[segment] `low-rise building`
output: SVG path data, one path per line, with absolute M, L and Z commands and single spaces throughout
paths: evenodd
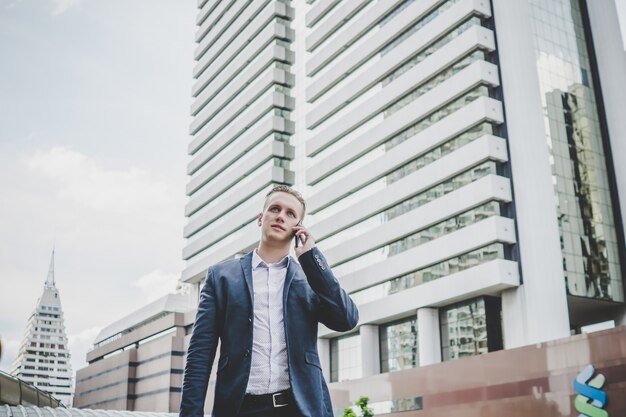
M 87 355 L 88 366 L 77 371 L 74 407 L 81 408 L 136 411 L 173 412 L 178 411 L 183 376 L 185 347 L 184 342 L 186 333 L 191 332 L 190 326 L 193 321 L 193 313 L 185 313 L 192 308 L 188 295 L 170 294 L 138 310 L 103 329 L 95 340 L 93 348 Z

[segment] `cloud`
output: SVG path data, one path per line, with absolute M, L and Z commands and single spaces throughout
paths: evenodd
M 86 366 L 87 366 L 86 359 L 86 354 L 91 348 L 95 339 L 101 330 L 101 327 L 90 327 L 76 334 L 68 335 L 68 346 L 70 350 L 72 370 L 74 377 L 76 371 Z
M 79 3 L 81 1 L 79 0 L 52 0 L 54 7 L 52 14 L 53 16 L 57 16 L 62 14 Z
M 56 242 L 56 280 L 62 300 L 66 327 L 72 336 L 70 346 L 74 371 L 85 366 L 85 356 L 99 330 L 164 294 L 175 291 L 178 275 L 183 266 L 181 258 L 184 196 L 184 170 L 178 175 L 166 166 L 138 169 L 133 161 L 121 161 L 92 156 L 67 146 L 39 147 L 22 150 L 0 142 L 0 151 L 6 162 L 0 165 L 0 187 L 9 197 L 0 207 L 0 263 L 0 276 L 11 276 L 11 280 L 0 280 L 0 295 L 10 294 L 0 302 L 0 331 L 5 347 L 0 369 L 9 371 L 17 351 L 17 345 L 7 341 L 20 340 L 37 298 L 42 292 L 53 242 Z
M 19 344 L 25 327 L 45 281 L 52 245 L 56 243 L 56 277 L 63 304 L 67 334 L 80 335 L 84 329 L 106 326 L 149 303 L 149 287 L 130 286 L 141 276 L 155 270 L 170 272 L 181 271 L 186 177 L 189 89 L 194 79 L 188 75 L 192 64 L 195 3 L 155 1 L 147 8 L 139 2 L 67 0 L 32 2 L 20 0 L 0 0 L 0 11 L 14 7 L 1 18 L 2 44 L 7 55 L 2 97 L 8 104 L 0 136 L 0 187 L 5 197 L 0 204 L 0 278 L 0 310 L 0 335 L 6 347 L 0 369 L 9 371 Z M 74 370 L 79 368 L 92 341 L 73 337 L 70 345 Z
M 13 364 L 17 356 L 20 342 L 19 340 L 8 340 L 2 339 L 2 356 L 0 359 L 0 369 L 4 369 L 8 371 L 8 372 L 12 372 L 13 368 Z
M 145 300 L 153 301 L 164 295 L 176 292 L 178 279 L 180 278 L 180 274 L 168 273 L 158 269 L 150 272 L 138 278 L 130 284 L 131 286 L 139 289 L 142 293 Z
M 615 3 L 617 9 L 618 19 L 620 23 L 621 32 L 622 36 L 623 46 L 626 52 L 626 4 L 620 0 L 616 0 Z
M 94 160 L 83 154 L 64 147 L 55 147 L 46 151 L 40 151 L 29 157 L 27 161 L 27 167 L 34 172 L 47 177 L 58 184 L 58 195 L 61 199 L 79 204 L 101 212 L 121 214 L 138 213 L 149 214 L 155 206 L 168 205 L 173 191 L 166 182 L 156 178 L 150 172 L 133 167 L 126 170 L 107 170 Z
M 0 0 L 0 4 L 4 7 L 5 10 L 9 10 L 13 8 L 23 1 L 24 0 Z

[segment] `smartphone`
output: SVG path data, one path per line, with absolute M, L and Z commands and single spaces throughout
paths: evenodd
M 300 237 L 295 234 L 296 232 L 293 233 L 295 240 L 295 247 L 297 248 L 299 247 L 299 243 L 302 243 L 302 241 Z M 297 226 L 301 225 L 301 221 L 299 221 L 296 226 Z

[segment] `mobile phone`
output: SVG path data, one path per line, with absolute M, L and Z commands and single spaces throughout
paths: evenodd
M 293 233 L 295 240 L 295 247 L 298 248 L 300 243 L 304 244 L 303 243 L 300 237 L 295 234 L 296 232 Z M 297 226 L 301 225 L 301 221 L 299 221 L 296 226 Z

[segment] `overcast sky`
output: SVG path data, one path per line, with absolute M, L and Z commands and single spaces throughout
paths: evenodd
M 615 0 L 618 16 L 620 23 L 622 34 L 622 40 L 625 52 L 626 50 L 626 0 Z M 606 1 L 608 0 L 603 0 Z
M 29 316 L 43 289 L 52 248 L 56 244 L 56 279 L 65 314 L 74 371 L 84 366 L 85 352 L 101 328 L 164 294 L 173 291 L 183 265 L 181 260 L 185 175 L 194 44 L 196 0 L 0 0 L 0 305 L 0 334 L 5 348 L 0 369 L 10 371 Z M 626 0 L 617 0 L 622 17 L 626 14 Z
M 52 248 L 56 244 L 56 280 L 65 314 L 74 371 L 83 366 L 86 350 L 100 329 L 163 294 L 174 290 L 183 265 L 181 261 L 184 195 L 193 58 L 196 2 L 191 0 L 0 0 L 0 313 L 0 334 L 5 348 L 0 369 L 10 371 L 29 316 L 43 290 Z

